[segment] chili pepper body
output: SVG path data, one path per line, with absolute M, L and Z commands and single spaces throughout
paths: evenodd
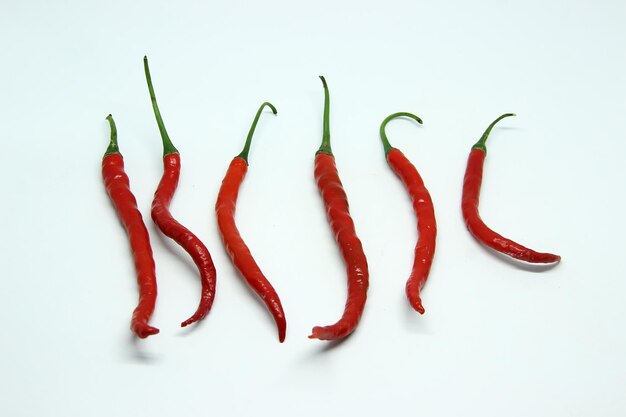
M 264 103 L 258 111 L 242 153 L 234 158 L 230 164 L 221 185 L 215 207 L 219 231 L 226 250 L 234 265 L 246 282 L 263 301 L 276 322 L 280 342 L 284 341 L 286 333 L 286 319 L 280 299 L 276 291 L 259 267 L 241 236 L 235 221 L 236 204 L 241 183 L 244 179 L 248 169 L 247 157 L 251 139 L 257 122 L 263 108 L 268 105 L 276 115 L 276 110 L 270 103 Z
M 328 326 L 315 326 L 309 338 L 324 340 L 338 340 L 350 335 L 355 329 L 359 322 L 365 306 L 369 281 L 369 276 L 367 260 L 360 241 L 356 233 L 354 223 L 350 215 L 347 197 L 340 179 L 330 145 L 329 116 L 329 96 L 328 87 L 324 78 L 320 76 L 324 86 L 325 94 L 324 119 L 324 132 L 322 144 L 315 157 L 314 174 L 317 186 L 323 200 L 328 220 L 345 262 L 347 271 L 347 299 L 342 316 L 336 323 Z
M 386 123 L 395 118 L 403 116 L 412 118 L 421 124 L 423 120 L 410 113 L 403 112 L 390 115 L 381 123 L 380 134 L 386 154 L 386 159 L 390 167 L 402 182 L 411 198 L 413 207 L 417 218 L 418 240 L 415 247 L 413 267 L 405 288 L 406 294 L 411 306 L 422 315 L 425 311 L 420 296 L 420 292 L 428 278 L 435 252 L 437 228 L 433 203 L 430 194 L 416 168 L 399 149 L 394 148 L 390 145 L 385 132 Z
M 414 252 L 414 260 L 411 274 L 406 284 L 406 294 L 410 304 L 415 310 L 422 314 L 425 312 L 420 296 L 420 292 L 427 280 L 431 267 L 435 251 L 437 228 L 433 204 L 430 195 L 414 165 L 408 160 L 402 152 L 397 149 L 394 149 L 387 154 L 387 162 L 405 186 L 411 198 L 414 211 L 417 217 L 418 240 Z
M 361 243 L 356 234 L 355 227 L 349 212 L 347 196 L 340 180 L 333 155 L 321 152 L 316 155 L 314 173 L 317 185 L 323 200 L 329 222 L 336 240 L 339 246 L 346 265 L 348 282 L 348 294 L 343 314 L 339 321 L 332 325 L 323 327 L 317 326 L 313 328 L 312 333 L 309 337 L 324 340 L 334 340 L 344 338 L 354 331 L 359 322 L 365 306 L 369 281 L 368 267 Z
M 157 287 L 154 261 L 148 232 L 144 223 L 135 198 L 130 188 L 129 179 L 125 172 L 123 158 L 117 147 L 116 128 L 112 117 L 110 114 L 107 118 L 111 126 L 111 143 L 102 161 L 102 173 L 106 190 L 127 233 L 129 240 L 134 261 L 139 289 L 139 300 L 131 318 L 131 329 L 138 337 L 143 338 L 159 333 L 158 329 L 148 324 L 155 307 L 157 295 Z
M 205 318 L 210 310 L 214 300 L 216 289 L 216 270 L 209 251 L 199 238 L 173 218 L 169 210 L 169 206 L 177 186 L 180 170 L 180 157 L 178 153 L 163 156 L 164 172 L 154 197 L 151 213 L 153 221 L 164 234 L 179 244 L 192 258 L 200 273 L 201 285 L 201 298 L 196 312 L 189 318 L 181 323 L 181 328 Z
M 209 251 L 199 238 L 174 218 L 169 209 L 170 204 L 178 185 L 180 175 L 181 161 L 179 153 L 172 143 L 166 130 L 158 107 L 151 79 L 147 58 L 144 56 L 144 68 L 153 108 L 162 139 L 164 151 L 163 161 L 164 165 L 164 171 L 153 200 L 151 214 L 153 220 L 161 232 L 176 242 L 190 255 L 199 271 L 201 284 L 201 295 L 199 304 L 194 314 L 189 318 L 181 323 L 181 328 L 205 318 L 210 310 L 214 300 L 216 289 L 216 270 Z
M 462 210 L 464 220 L 469 231 L 477 240 L 492 249 L 516 259 L 531 263 L 554 263 L 560 261 L 560 256 L 554 254 L 537 252 L 499 234 L 492 230 L 482 221 L 478 210 L 480 191 L 482 182 L 484 162 L 486 155 L 486 140 L 494 125 L 504 118 L 515 114 L 503 114 L 490 125 L 481 138 L 473 147 L 469 156 L 463 183 Z

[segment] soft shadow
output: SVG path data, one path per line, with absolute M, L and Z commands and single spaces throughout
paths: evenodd
M 130 337 L 130 358 L 135 361 L 139 363 L 148 364 L 152 364 L 157 362 L 157 357 L 148 353 L 143 349 L 141 341 L 136 335 L 132 334 Z
M 340 340 L 328 341 L 323 341 L 316 339 L 308 339 L 309 344 L 299 357 L 298 362 L 306 366 L 313 366 L 317 367 L 322 366 L 327 366 L 328 362 L 332 357 L 331 355 L 335 352 L 339 352 L 342 347 L 348 347 L 347 340 L 352 336 L 350 335 Z
M 407 330 L 414 334 L 429 334 L 430 332 L 428 328 L 426 317 L 424 317 L 428 315 L 428 309 L 423 315 L 418 312 L 412 308 L 406 297 L 402 297 L 401 302 L 403 306 L 404 326 Z M 425 305 L 425 310 L 427 307 Z
M 322 346 L 317 346 L 310 356 L 314 357 L 317 356 L 329 354 L 331 352 L 337 350 L 347 342 L 351 338 L 354 332 L 349 335 L 341 339 L 337 340 L 326 341 L 315 339 L 310 339 L 312 343 L 316 341 L 322 343 Z

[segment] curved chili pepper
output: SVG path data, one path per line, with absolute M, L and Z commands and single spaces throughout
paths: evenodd
M 133 313 L 131 321 L 131 329 L 138 337 L 143 338 L 159 333 L 159 329 L 150 326 L 148 322 L 154 310 L 157 296 L 157 287 L 154 261 L 148 232 L 144 223 L 135 198 L 130 189 L 129 179 L 125 172 L 123 158 L 119 150 L 117 142 L 117 130 L 112 116 L 108 114 L 107 119 L 110 123 L 111 131 L 110 143 L 102 160 L 102 174 L 107 192 L 126 231 L 128 236 L 135 265 L 137 280 L 139 288 L 139 301 Z
M 216 270 L 209 251 L 199 238 L 173 218 L 169 206 L 177 187 L 180 175 L 181 163 L 179 152 L 172 143 L 166 130 L 158 107 L 151 78 L 147 57 L 144 57 L 144 68 L 153 108 L 163 143 L 164 155 L 163 154 L 164 172 L 154 196 L 151 213 L 152 219 L 162 232 L 177 243 L 191 256 L 199 271 L 201 283 L 201 298 L 196 311 L 191 317 L 181 323 L 181 328 L 205 318 L 210 310 L 214 300 L 216 288 Z
M 410 113 L 400 112 L 388 116 L 382 123 L 380 127 L 380 134 L 386 155 L 386 159 L 389 165 L 403 183 L 411 198 L 414 210 L 417 217 L 418 239 L 415 249 L 414 261 L 412 271 L 405 288 L 407 297 L 411 306 L 422 315 L 425 311 L 420 296 L 420 292 L 427 280 L 435 251 L 437 227 L 432 199 L 419 174 L 415 167 L 405 156 L 401 151 L 391 146 L 385 132 L 385 127 L 390 120 L 402 116 L 412 118 L 422 125 L 422 119 Z
M 317 326 L 312 329 L 312 334 L 308 337 L 323 340 L 336 340 L 346 337 L 354 331 L 361 317 L 366 302 L 369 279 L 367 260 L 363 251 L 362 245 L 356 233 L 353 221 L 350 215 L 347 197 L 339 177 L 330 145 L 329 112 L 330 101 L 328 87 L 325 78 L 320 75 L 324 88 L 325 96 L 322 143 L 316 154 L 314 173 L 319 191 L 323 199 L 328 219 L 336 240 L 340 248 L 347 268 L 348 280 L 348 293 L 343 315 L 335 324 L 323 327 Z
M 234 265 L 249 285 L 261 298 L 272 315 L 276 323 L 280 342 L 284 342 L 286 331 L 286 318 L 280 300 L 274 288 L 264 275 L 254 259 L 249 249 L 243 240 L 236 225 L 234 217 L 239 189 L 247 171 L 248 165 L 248 154 L 253 134 L 263 109 L 266 105 L 277 115 L 276 108 L 270 103 L 264 102 L 258 110 L 249 132 L 242 152 L 232 160 L 221 185 L 215 207 L 216 211 L 219 230 L 227 252 L 231 258 Z
M 511 112 L 502 115 L 489 125 L 478 142 L 474 144 L 468 159 L 463 188 L 462 207 L 463 216 L 468 229 L 477 240 L 490 248 L 519 260 L 531 263 L 554 263 L 560 261 L 560 256 L 549 253 L 542 253 L 534 251 L 498 234 L 485 225 L 480 217 L 478 209 L 480 191 L 482 180 L 484 160 L 486 156 L 486 141 L 495 124 L 506 117 L 515 116 Z

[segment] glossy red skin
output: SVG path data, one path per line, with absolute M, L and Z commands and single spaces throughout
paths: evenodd
M 234 219 L 239 188 L 247 172 L 247 163 L 243 158 L 235 157 L 232 161 L 223 180 L 215 207 L 216 211 L 219 230 L 227 252 L 231 258 L 234 265 L 249 285 L 261 298 L 272 315 L 276 323 L 280 342 L 284 342 L 286 331 L 286 320 L 282 305 L 276 291 L 264 275 L 255 261 L 249 249 L 243 240 L 238 230 Z
M 128 235 L 135 266 L 139 291 L 139 299 L 138 304 L 134 311 L 131 321 L 131 329 L 138 337 L 143 338 L 159 333 L 158 329 L 150 326 L 148 322 L 154 310 L 157 296 L 157 288 L 154 259 L 147 230 L 137 206 L 136 200 L 130 189 L 129 179 L 124 170 L 124 164 L 122 155 L 118 153 L 105 155 L 102 161 L 102 173 L 106 189 L 122 223 Z
M 209 251 L 199 238 L 173 218 L 169 209 L 170 204 L 178 184 L 181 166 L 180 156 L 177 152 L 163 156 L 164 172 L 153 199 L 151 214 L 153 221 L 164 234 L 175 241 L 191 256 L 199 271 L 202 286 L 200 303 L 195 313 L 188 319 L 181 323 L 181 328 L 204 318 L 210 310 L 214 300 L 216 288 L 216 270 Z
M 469 156 L 463 185 L 462 210 L 464 219 L 470 233 L 479 241 L 490 248 L 519 260 L 531 263 L 554 263 L 560 261 L 560 256 L 554 254 L 537 252 L 500 235 L 485 225 L 480 216 L 478 210 L 480 191 L 482 181 L 484 160 L 487 154 L 482 150 L 473 148 Z
M 401 180 L 410 195 L 415 213 L 417 218 L 418 240 L 415 248 L 413 268 L 406 285 L 406 294 L 411 306 L 422 315 L 425 311 L 420 297 L 420 292 L 427 280 L 431 267 L 435 251 L 437 228 L 433 204 L 430 195 L 414 165 L 410 162 L 400 150 L 393 148 L 387 155 L 388 164 Z
M 314 174 L 319 191 L 323 199 L 329 223 L 339 246 L 347 268 L 348 293 L 343 315 L 335 324 L 322 327 L 318 326 L 314 327 L 309 338 L 316 338 L 322 340 L 336 340 L 346 337 L 354 331 L 359 322 L 365 306 L 369 281 L 368 264 L 360 241 L 356 234 L 354 224 L 349 212 L 348 200 L 339 177 L 334 157 L 328 153 L 318 152 L 315 158 Z

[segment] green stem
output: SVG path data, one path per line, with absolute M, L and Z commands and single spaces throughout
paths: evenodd
M 486 141 L 494 126 L 501 120 L 506 117 L 515 116 L 515 113 L 507 113 L 502 115 L 492 122 L 486 130 L 481 137 L 478 142 L 473 145 L 472 149 L 479 149 L 486 153 L 487 152 L 486 145 Z
M 318 153 L 326 153 L 332 155 L 330 140 L 329 113 L 330 102 L 328 86 L 324 77 L 323 76 L 319 76 L 323 84 L 325 97 L 324 102 L 323 130 L 323 136 L 321 145 L 317 152 Z
M 386 126 L 388 122 L 395 118 L 400 117 L 408 117 L 415 120 L 420 124 L 423 124 L 422 120 L 417 116 L 413 114 L 405 112 L 398 112 L 391 115 L 384 119 L 380 127 L 380 132 L 381 140 L 383 144 L 386 156 L 393 148 L 389 142 L 385 130 Z
M 151 78 L 148 62 L 147 56 L 144 56 L 144 69 L 153 108 L 156 119 L 162 139 L 163 145 L 163 152 L 164 156 L 175 153 L 178 153 L 178 151 L 172 143 L 167 132 L 162 119 L 157 102 Z
M 109 114 L 106 118 L 109 122 L 111 130 L 110 137 L 110 142 L 108 147 L 104 156 L 112 154 L 119 153 L 119 150 L 117 140 L 117 131 L 115 123 L 111 114 Z
M 245 144 L 241 153 L 235 156 L 244 159 L 248 164 L 248 155 L 251 143 L 252 138 L 257 124 L 263 109 L 266 105 L 271 109 L 274 114 L 277 114 L 277 110 L 272 104 L 268 102 L 264 102 L 260 107 L 257 112 L 248 134 Z

